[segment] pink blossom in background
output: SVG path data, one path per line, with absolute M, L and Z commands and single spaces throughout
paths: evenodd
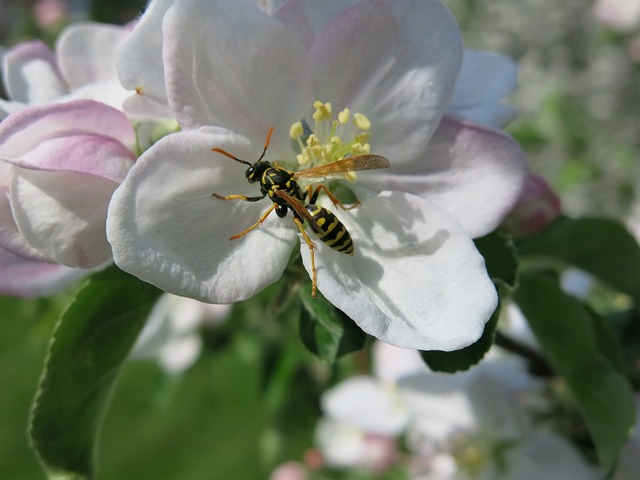
M 544 178 L 535 174 L 530 174 L 525 183 L 525 187 L 511 213 L 507 216 L 502 225 L 505 230 L 515 235 L 529 235 L 537 232 L 543 229 L 559 216 L 561 212 L 560 198 L 551 188 Z

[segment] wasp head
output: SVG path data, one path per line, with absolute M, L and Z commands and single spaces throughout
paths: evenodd
M 260 180 L 263 174 L 267 169 L 272 168 L 271 163 L 266 161 L 259 161 L 252 165 L 246 170 L 245 175 L 249 183 L 254 183 Z

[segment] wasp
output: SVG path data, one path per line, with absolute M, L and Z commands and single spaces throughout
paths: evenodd
M 322 184 L 315 187 L 308 185 L 303 192 L 297 181 L 301 179 L 310 182 L 320 182 L 347 172 L 387 168 L 391 165 L 387 158 L 377 155 L 359 155 L 344 158 L 336 162 L 296 172 L 290 171 L 264 159 L 273 131 L 272 127 L 268 132 L 262 152 L 257 161 L 253 164 L 239 158 L 220 148 L 212 148 L 212 150 L 240 163 L 248 166 L 245 175 L 250 184 L 259 182 L 261 195 L 251 196 L 236 194 L 223 196 L 213 192 L 213 197 L 223 200 L 241 200 L 251 202 L 257 202 L 268 196 L 272 203 L 269 209 L 251 226 L 239 234 L 232 236 L 229 240 L 235 240 L 244 236 L 261 224 L 274 210 L 280 218 L 285 218 L 290 210 L 297 226 L 310 251 L 312 270 L 312 297 L 316 298 L 317 276 L 315 264 L 314 245 L 304 228 L 305 220 L 318 239 L 334 250 L 349 255 L 354 255 L 354 244 L 350 234 L 342 222 L 329 210 L 316 204 L 320 192 L 324 190 L 334 205 L 346 209 L 338 199 Z

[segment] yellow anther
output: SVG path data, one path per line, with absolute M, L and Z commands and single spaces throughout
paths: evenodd
M 330 140 L 330 143 L 333 145 L 341 146 L 342 145 L 342 141 L 341 137 L 337 136 L 333 136 Z
M 310 157 L 308 155 L 304 154 L 298 154 L 296 157 L 299 165 L 304 165 L 310 161 Z
M 354 123 L 358 129 L 366 131 L 370 129 L 371 127 L 371 123 L 369 119 L 364 115 L 360 113 L 355 113 L 354 116 Z
M 330 102 L 323 103 L 319 101 L 315 101 L 314 104 L 315 111 L 313 115 L 313 119 L 317 122 L 321 122 L 325 120 L 330 120 L 332 117 L 332 106 Z
M 347 123 L 350 117 L 350 111 L 348 108 L 344 108 L 338 115 L 338 119 L 339 123 L 343 125 Z
M 365 132 L 360 134 L 355 137 L 356 142 L 363 144 L 366 144 L 369 140 L 371 135 L 370 132 Z
M 317 136 L 314 134 L 310 134 L 306 142 L 309 147 L 316 145 L 319 143 Z
M 304 132 L 304 128 L 303 127 L 302 122 L 296 122 L 294 123 L 293 123 L 290 129 L 290 134 L 291 138 L 295 140 L 302 136 Z

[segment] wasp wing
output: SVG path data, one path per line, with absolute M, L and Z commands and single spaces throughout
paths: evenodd
M 292 196 L 283 190 L 277 188 L 274 193 L 284 200 L 298 215 L 304 219 L 318 231 L 322 231 L 322 228 L 318 225 L 316 221 L 313 217 L 308 211 L 302 201 L 297 198 Z
M 324 165 L 320 165 L 312 168 L 300 171 L 294 173 L 294 179 L 302 179 L 313 182 L 319 182 L 327 180 L 348 172 L 387 168 L 389 168 L 390 164 L 389 160 L 383 156 L 366 154 L 349 157 L 344 158 L 336 162 Z

